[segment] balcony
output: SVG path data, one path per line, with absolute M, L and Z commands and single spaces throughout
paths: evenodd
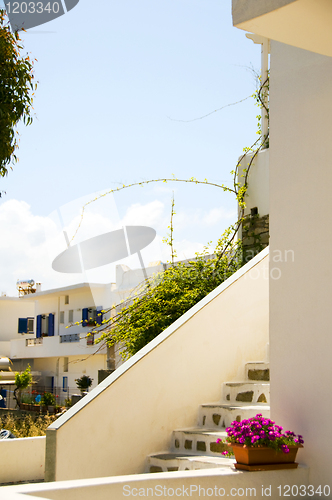
M 34 338 L 30 339 L 27 339 L 25 340 L 27 348 L 28 347 L 29 347 L 37 345 L 42 345 L 43 343 L 43 338 Z
M 78 334 L 69 334 L 65 335 L 60 335 L 59 337 L 60 343 L 71 342 L 80 342 L 80 335 Z
M 239 28 L 262 36 L 273 40 L 328 56 L 332 56 L 332 34 L 330 21 L 332 14 L 332 2 L 323 0 L 232 0 L 233 24 Z
M 81 337 L 79 333 L 74 333 L 72 334 L 60 335 L 38 338 L 27 339 L 23 338 L 12 340 L 10 343 L 10 358 L 15 359 L 44 358 L 55 357 L 82 356 L 94 354 L 98 351 L 98 354 L 106 354 L 106 346 L 101 348 L 100 344 L 95 345 L 93 337 L 85 337 L 85 335 Z

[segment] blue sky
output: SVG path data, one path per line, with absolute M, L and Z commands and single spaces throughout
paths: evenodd
M 0 246 L 0 258 L 5 265 L 0 290 L 14 294 L 16 279 L 32 278 L 43 283 L 43 289 L 83 280 L 83 276 L 56 275 L 50 268 L 49 254 L 45 251 L 50 244 L 48 215 L 60 207 L 90 199 L 93 195 L 127 183 L 174 175 L 181 178 L 195 177 L 231 185 L 231 172 L 243 148 L 256 140 L 258 110 L 253 99 L 226 108 L 203 119 L 193 120 L 228 104 L 241 100 L 255 92 L 255 81 L 247 67 L 260 68 L 260 47 L 245 38 L 245 33 L 232 26 L 231 1 L 209 0 L 116 0 L 80 0 L 79 4 L 65 15 L 49 23 L 30 30 L 23 35 L 25 50 L 38 60 L 35 65 L 35 75 L 38 85 L 34 103 L 34 123 L 29 127 L 20 126 L 19 162 L 1 183 L 1 189 L 8 193 L 0 199 L 0 223 L 4 237 Z M 133 188 L 115 195 L 107 209 L 101 208 L 99 222 L 91 217 L 90 226 L 85 228 L 85 235 L 110 229 L 124 222 L 151 225 L 157 230 L 159 249 L 145 258 L 167 260 L 166 250 L 160 241 L 166 235 L 173 190 L 175 198 L 174 236 L 179 257 L 190 257 L 210 240 L 215 241 L 225 228 L 236 219 L 236 205 L 233 197 L 213 187 L 167 183 L 141 188 Z M 110 281 L 115 274 L 111 269 L 100 269 L 99 280 Z M 123 262 L 135 268 L 138 261 Z

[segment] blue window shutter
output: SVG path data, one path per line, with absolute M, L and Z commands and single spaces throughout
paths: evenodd
M 54 314 L 52 314 L 50 313 L 48 317 L 48 336 L 54 336 Z
M 41 337 L 42 318 L 42 315 L 37 315 L 36 333 L 36 337 L 39 338 Z
M 27 333 L 28 319 L 26 318 L 19 318 L 18 321 L 18 333 Z
M 83 308 L 82 311 L 82 325 L 83 327 L 87 326 L 88 320 L 88 308 Z
M 67 392 L 68 388 L 68 378 L 69 377 L 65 376 L 63 378 L 63 392 Z
M 96 312 L 96 326 L 101 326 L 103 319 L 102 306 L 98 306 Z

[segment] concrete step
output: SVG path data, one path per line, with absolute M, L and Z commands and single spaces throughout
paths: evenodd
M 203 428 L 220 429 L 230 426 L 234 420 L 241 421 L 245 419 L 251 418 L 260 413 L 266 418 L 270 418 L 270 407 L 266 405 L 246 403 L 238 404 L 212 403 L 210 404 L 204 404 L 200 406 L 198 417 L 198 426 Z
M 245 368 L 245 375 L 247 380 L 256 381 L 264 381 L 268 382 L 270 380 L 270 376 L 269 363 L 265 362 L 253 362 L 249 363 L 246 363 Z
M 223 384 L 222 395 L 222 401 L 228 403 L 253 403 L 270 404 L 270 384 L 267 382 L 258 382 L 244 381 L 242 382 L 228 382 Z
M 215 430 L 217 429 L 189 428 L 191 429 L 184 429 L 173 431 L 171 445 L 171 453 L 182 453 L 190 455 L 201 455 L 220 456 L 223 451 L 230 448 L 223 443 L 216 443 L 217 438 L 222 439 L 228 436 L 224 429 Z
M 147 460 L 146 472 L 166 472 L 177 471 L 194 470 L 216 468 L 224 468 L 222 469 L 233 467 L 235 460 L 223 457 L 214 457 L 198 455 L 195 456 L 187 454 L 177 453 L 169 453 L 161 453 L 150 455 Z

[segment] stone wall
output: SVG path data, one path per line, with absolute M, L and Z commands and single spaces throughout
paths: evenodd
M 269 215 L 265 215 L 259 218 L 259 214 L 255 214 L 246 216 L 242 226 L 242 234 L 243 256 L 243 262 L 245 263 L 252 259 L 256 255 L 267 246 L 269 245 Z

